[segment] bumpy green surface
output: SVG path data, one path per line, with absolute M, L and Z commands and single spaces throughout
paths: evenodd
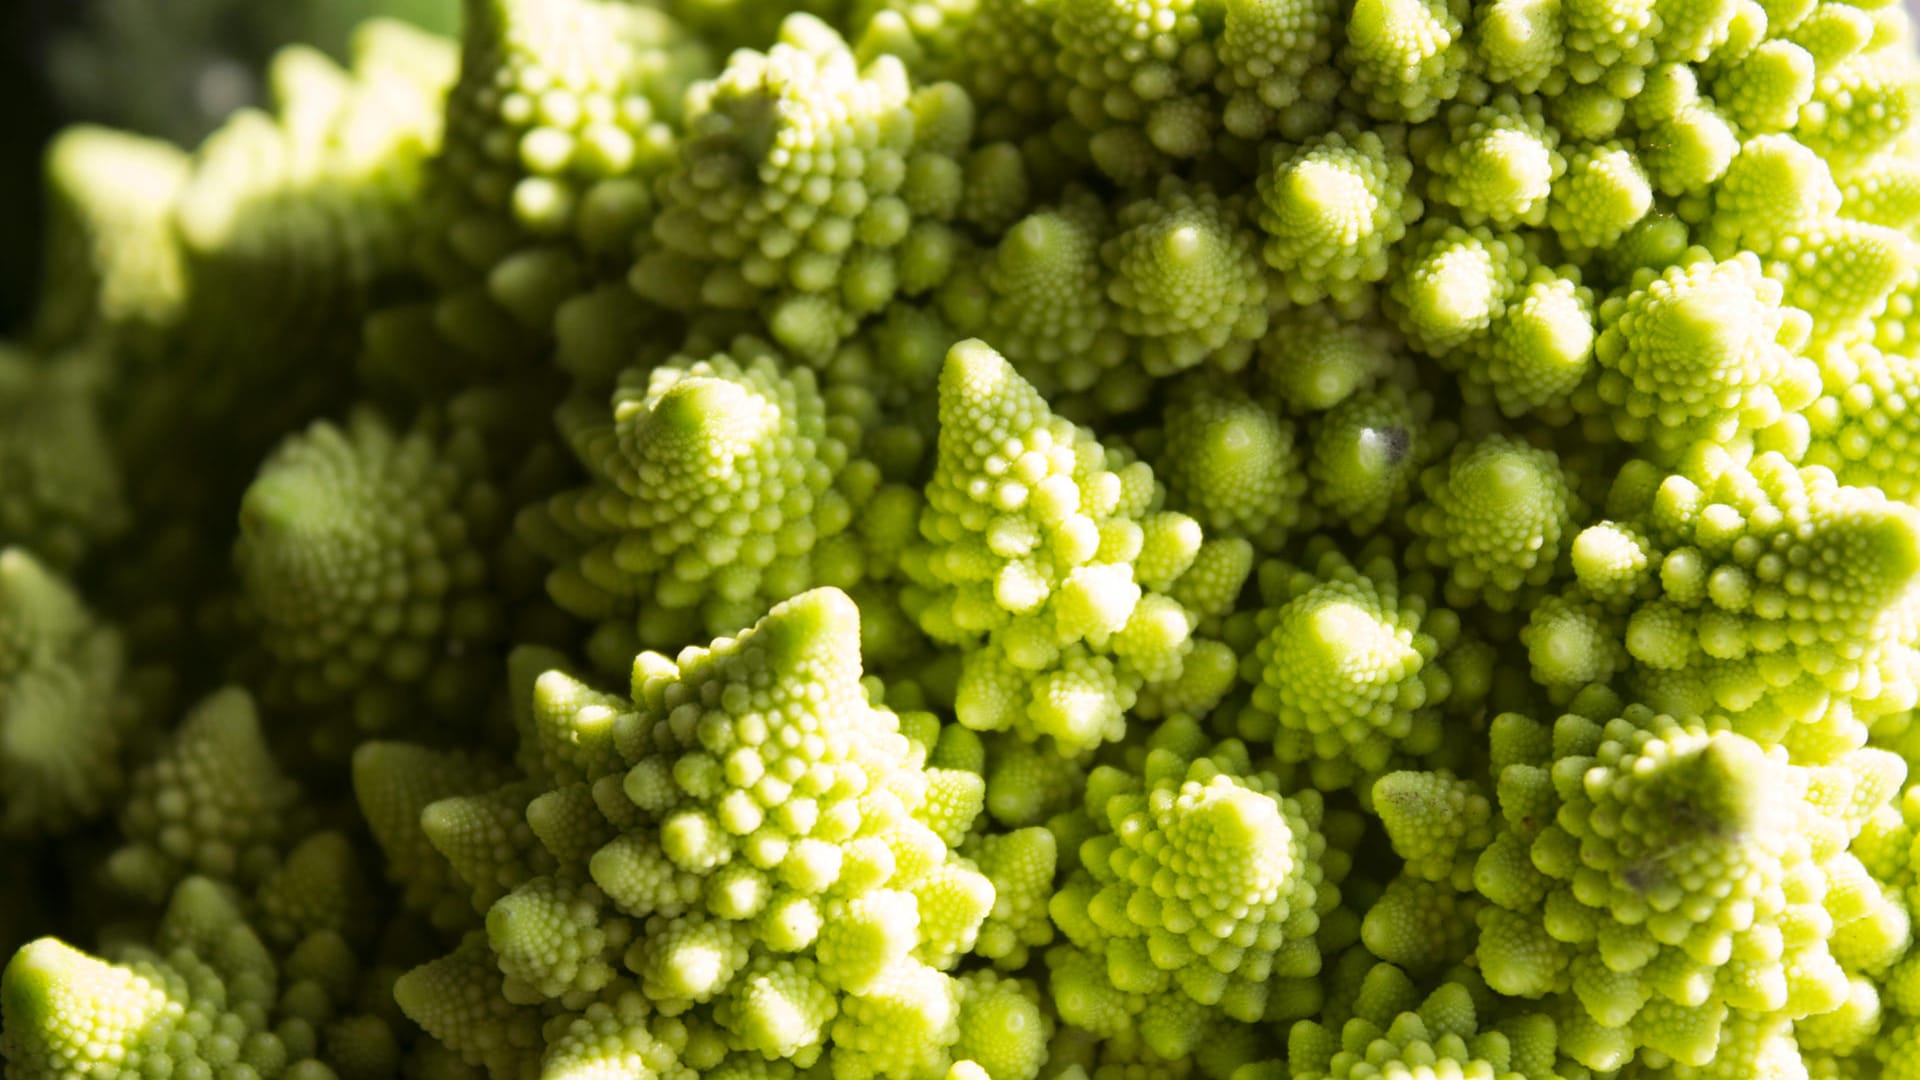
M 0 890 L 0 1047 L 9 1080 L 1904 1080 L 1920 1078 L 1920 722 L 1920 55 L 1901 7 L 1845 0 L 466 0 L 458 39 L 383 21 L 269 64 L 263 97 L 193 149 L 85 126 L 48 151 L 45 301 L 21 344 L 0 347 L 0 853 L 15 882 Z M 177 31 L 202 27 L 213 0 L 181 2 Z M 124 79 L 169 91 L 130 47 Z

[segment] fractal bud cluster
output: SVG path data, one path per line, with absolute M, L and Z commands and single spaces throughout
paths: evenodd
M 1874 0 L 471 0 L 457 38 L 375 18 L 342 59 L 296 44 L 271 61 L 266 106 L 239 110 L 194 150 L 93 126 L 63 131 L 47 150 L 43 303 L 0 362 L 0 1053 L 12 1080 L 1920 1080 L 1920 357 L 1920 52 L 1902 8 Z

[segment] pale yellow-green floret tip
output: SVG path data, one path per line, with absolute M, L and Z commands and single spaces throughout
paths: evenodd
M 1198 616 L 1168 593 L 1209 544 L 1194 518 L 1157 508 L 1164 495 L 1150 467 L 1105 447 L 1084 430 L 1053 414 L 1039 394 L 982 341 L 955 345 L 940 375 L 938 459 L 920 522 L 921 545 L 909 554 L 906 566 L 920 588 L 910 604 L 929 637 L 965 645 L 954 711 L 962 724 L 981 730 L 1012 730 L 1027 738 L 1049 737 L 1066 754 L 1117 739 L 1141 689 L 1166 684 L 1186 699 L 1216 701 L 1230 680 L 1211 676 L 1194 685 L 1185 664 Z
M 1259 178 L 1257 220 L 1266 237 L 1261 251 L 1267 264 L 1282 273 L 1288 297 L 1296 303 L 1306 303 L 1324 295 L 1346 300 L 1358 295 L 1359 287 L 1386 277 L 1390 252 L 1422 210 L 1420 198 L 1407 194 L 1414 167 L 1396 135 L 1368 131 L 1356 133 L 1332 132 L 1294 148 L 1277 148 Z

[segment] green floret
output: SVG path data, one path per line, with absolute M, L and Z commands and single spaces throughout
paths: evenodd
M 422 812 L 430 805 L 455 796 L 474 795 L 498 786 L 506 779 L 499 767 L 460 752 L 436 750 L 404 743 L 371 741 L 360 744 L 352 760 L 352 785 L 360 815 L 384 855 L 388 877 L 400 886 L 399 901 L 404 908 L 422 913 L 438 928 L 460 928 L 473 923 L 474 915 L 465 890 L 458 888 L 454 872 L 421 825 Z
M 987 833 L 962 851 L 994 887 L 994 908 L 982 924 L 974 952 L 992 961 L 999 969 L 1016 971 L 1025 967 L 1032 949 L 1051 943 L 1055 931 L 1046 910 L 1053 891 L 1060 842 L 1052 829 L 1033 825 L 1003 833 Z M 1005 772 L 999 774 L 1005 783 Z
M 1831 217 L 1801 234 L 1785 239 L 1774 252 L 1773 273 L 1785 281 L 1783 301 L 1812 315 L 1816 341 L 1845 341 L 1874 335 L 1874 319 L 1881 315 L 1895 290 L 1912 279 L 1915 268 L 1914 240 L 1896 229 Z
M 1585 509 L 1555 454 L 1501 435 L 1456 447 L 1448 460 L 1430 467 L 1420 476 L 1424 498 L 1407 512 L 1407 525 L 1421 540 L 1412 550 L 1421 563 L 1447 571 L 1446 596 L 1456 608 L 1476 600 L 1498 610 L 1509 610 L 1526 591 L 1545 585 L 1552 579 Z
M 1428 429 L 1433 401 L 1424 393 L 1410 394 L 1397 385 L 1387 385 L 1376 391 L 1357 394 L 1329 411 L 1313 433 L 1309 464 L 1310 494 L 1328 521 L 1342 523 L 1361 535 L 1377 526 L 1398 508 L 1432 455 Z
M 1404 860 L 1403 873 L 1427 881 L 1451 881 L 1464 888 L 1470 881 L 1473 861 L 1493 838 L 1492 804 L 1478 785 L 1445 772 L 1422 773 L 1401 771 L 1388 774 L 1375 781 L 1370 792 L 1374 812 L 1378 815 L 1396 854 Z
M 957 1066 L 970 1061 L 993 1080 L 1034 1080 L 1048 1062 L 1048 1044 L 1055 1030 L 1052 1016 L 1043 1006 L 1040 988 L 1028 980 L 999 977 L 988 971 L 966 974 L 959 979 L 961 996 L 960 1035 L 952 1051 Z M 957 1070 L 947 1075 L 962 1080 Z
M 59 569 L 74 568 L 91 549 L 113 538 L 128 526 L 129 511 L 110 434 L 103 426 L 92 377 L 78 356 L 57 357 L 50 362 L 35 359 L 0 344 L 0 474 L 5 477 L 5 491 L 0 493 L 0 545 L 21 545 Z
M 1484 904 L 1475 894 L 1462 892 L 1448 882 L 1435 882 L 1405 874 L 1393 877 L 1365 913 L 1359 936 L 1367 951 L 1385 961 L 1428 978 L 1464 963 L 1475 950 L 1474 925 Z
M 1144 686 L 1178 687 L 1182 698 L 1203 709 L 1225 691 L 1228 679 L 1182 684 L 1198 614 L 1167 594 L 1207 546 L 1197 521 L 1157 507 L 1163 495 L 1150 467 L 1106 448 L 1087 431 L 1060 419 L 1003 358 L 976 340 L 955 345 L 941 374 L 938 459 L 920 522 L 921 541 L 905 562 L 920 589 L 907 599 L 923 630 L 936 640 L 962 646 L 962 669 L 954 707 L 958 721 L 977 730 L 1011 730 L 1028 739 L 1050 737 L 1061 753 L 1072 754 L 1124 736 L 1125 718 Z
M 1713 99 L 1744 132 L 1753 135 L 1790 129 L 1814 91 L 1814 57 L 1792 40 L 1765 40 L 1736 63 L 1728 63 L 1713 82 Z
M 244 690 L 226 686 L 195 705 L 157 754 L 133 775 L 119 822 L 127 843 L 109 857 L 104 867 L 105 878 L 117 889 L 151 903 L 161 902 L 181 879 L 192 873 L 247 888 L 261 883 L 278 866 L 280 844 L 299 833 L 299 788 L 284 774 L 267 745 L 253 700 Z
M 1449 5 L 1431 0 L 1360 0 L 1348 14 L 1345 45 L 1339 59 L 1348 70 L 1352 89 L 1362 95 L 1367 112 L 1378 119 L 1417 122 L 1430 117 L 1457 92 L 1471 55 L 1463 25 Z
M 939 283 L 951 268 L 954 244 L 944 223 L 957 214 L 963 190 L 961 152 L 971 139 L 974 111 L 965 93 L 952 83 L 915 88 L 899 59 L 885 54 L 861 66 L 835 30 L 811 17 L 796 14 L 782 24 L 781 37 L 766 53 L 736 51 L 720 76 L 691 90 L 680 157 L 659 187 L 663 206 L 652 231 L 664 249 L 640 260 L 630 277 L 638 292 L 682 306 L 752 307 L 764 301 L 768 328 L 780 344 L 804 357 L 820 358 L 898 293 L 917 294 Z
M 424 267 L 449 293 L 440 302 L 440 321 L 483 356 L 501 347 L 486 341 L 482 325 L 511 329 L 516 322 L 544 337 L 556 304 L 586 281 L 606 275 L 596 262 L 625 259 L 630 238 L 645 227 L 654 209 L 647 183 L 672 161 L 682 94 L 711 68 L 707 49 L 664 13 L 651 7 L 599 0 L 467 0 L 458 78 L 446 102 L 446 144 L 430 165 L 426 205 L 431 229 Z
M 1796 468 L 1777 454 L 1763 454 L 1743 466 L 1720 451 L 1708 451 L 1623 506 L 1626 518 L 1644 532 L 1650 565 L 1640 579 L 1657 570 L 1660 600 L 1636 607 L 1626 628 L 1625 645 L 1637 663 L 1658 670 L 1686 669 L 1698 673 L 1722 708 L 1746 710 L 1802 678 L 1870 713 L 1905 708 L 1916 691 L 1901 652 L 1915 576 L 1920 573 L 1920 521 L 1908 505 L 1889 502 L 1877 489 L 1840 486 L 1826 468 Z
M 1489 79 L 1527 94 L 1549 87 L 1565 89 L 1565 4 L 1560 0 L 1494 0 L 1477 13 L 1476 45 Z
M 1164 417 L 1163 444 L 1157 457 L 1173 505 L 1192 514 L 1209 536 L 1242 536 L 1264 550 L 1282 545 L 1289 531 L 1300 527 L 1308 482 L 1295 445 L 1295 427 L 1256 400 L 1210 378 L 1183 380 L 1175 389 Z
M 1285 1074 L 1291 1080 L 1365 1080 L 1372 1077 L 1400 1076 L 1534 1078 L 1575 1075 L 1576 1066 L 1564 1058 L 1553 1022 L 1545 1015 L 1530 1013 L 1513 1014 L 1495 1024 L 1483 1024 L 1471 990 L 1460 982 L 1446 982 L 1422 1000 L 1401 971 L 1384 964 L 1369 971 L 1353 1015 L 1335 1030 L 1312 1020 L 1293 1025 L 1287 1041 L 1289 1056 Z M 1235 1080 L 1281 1074 L 1276 1061 L 1270 1071 L 1263 1065 L 1235 1074 Z
M 1430 202 L 1457 210 L 1463 224 L 1541 225 L 1547 217 L 1549 193 L 1568 167 L 1559 151 L 1559 132 L 1547 123 L 1540 98 L 1521 99 L 1503 95 L 1482 106 L 1451 105 L 1435 123 L 1423 127 L 1414 133 L 1414 147 L 1429 172 L 1427 187 Z
M 503 977 L 495 967 L 483 935 L 469 935 L 454 953 L 406 972 L 394 984 L 393 995 L 404 1015 L 468 1065 L 484 1068 L 491 1080 L 507 1080 L 537 1073 L 544 1038 L 537 1010 L 510 1002 L 503 993 Z M 557 1039 L 554 1050 L 564 1062 L 577 1039 Z M 624 1024 L 620 1025 L 623 1041 L 634 1037 Z
M 1053 35 L 1060 48 L 1054 62 L 1070 87 L 1066 101 L 1068 112 L 1091 137 L 1090 154 L 1103 172 L 1125 183 L 1154 176 L 1164 157 L 1194 158 L 1210 147 L 1217 108 L 1205 97 L 1214 64 L 1208 22 L 1213 14 L 1193 0 L 1145 0 L 1139 3 L 1117 3 L 1112 0 L 1060 0 L 1055 7 Z
M 1812 439 L 1805 462 L 1831 468 L 1840 482 L 1849 486 L 1878 488 L 1891 498 L 1911 502 L 1920 491 L 1920 475 L 1907 466 L 1920 451 L 1920 361 L 1898 352 L 1860 345 L 1851 348 L 1823 350 L 1820 356 L 1826 393 L 1807 410 Z
M 1157 1055 L 1175 1059 L 1191 1053 L 1202 1032 L 1194 1020 L 1210 1009 L 1246 1023 L 1261 1019 L 1273 991 L 1319 975 L 1321 956 L 1315 937 L 1322 915 L 1339 905 L 1337 882 L 1326 879 L 1319 793 L 1282 797 L 1271 774 L 1254 772 L 1243 745 L 1229 741 L 1194 759 L 1163 745 L 1152 749 L 1140 775 L 1103 766 L 1089 777 L 1085 806 L 1097 831 L 1080 848 L 1081 867 L 1051 901 L 1052 916 L 1071 946 L 1094 957 L 1124 1012 L 1116 1017 L 1083 1008 L 1084 1003 L 1055 983 L 1054 1003 L 1063 1020 L 1107 1037 L 1134 1030 Z M 1050 967 L 1069 962 L 1050 954 Z
M 1835 177 L 1841 191 L 1843 212 L 1848 218 L 1910 231 L 1920 216 L 1920 163 L 1913 160 L 1913 136 L 1907 136 L 1862 161 L 1842 166 Z
M 1020 138 L 1049 125 L 1062 86 L 1055 73 L 1057 50 L 1050 30 L 1057 5 L 1056 0 L 978 0 L 971 7 L 971 16 L 961 21 L 953 45 L 953 55 L 947 58 L 940 73 L 961 83 L 981 107 L 980 132 L 989 139 Z
M 1221 68 L 1215 85 L 1227 99 L 1221 121 L 1228 132 L 1243 138 L 1256 138 L 1275 126 L 1288 135 L 1307 127 L 1337 89 L 1337 82 L 1325 76 L 1336 42 L 1337 5 L 1326 0 L 1233 0 L 1227 4 L 1217 46 Z
M 1657 276 L 1642 270 L 1631 293 L 1608 299 L 1598 311 L 1604 330 L 1593 348 L 1600 370 L 1591 407 L 1608 415 L 1623 439 L 1673 449 L 1699 437 L 1723 442 L 1741 431 L 1768 428 L 1785 413 L 1809 405 L 1818 392 L 1818 369 L 1797 352 L 1809 333 L 1808 316 L 1794 307 L 1782 307 L 1780 284 L 1764 277 L 1759 259 L 1745 253 L 1722 262 L 1696 257 Z
M 958 272 L 942 296 L 942 307 L 959 329 L 987 339 L 1044 392 L 1093 390 L 1109 379 L 1126 379 L 1130 345 L 1115 325 L 1118 313 L 1106 295 L 1108 275 L 1099 254 L 1110 225 L 1104 204 L 1089 192 L 1075 188 L 1056 206 L 1035 212 L 1011 226 L 972 272 Z
M 1714 191 L 1713 213 L 1706 223 L 1714 252 L 1729 259 L 1745 248 L 1770 253 L 1786 238 L 1805 231 L 1838 211 L 1842 199 L 1827 163 L 1816 152 L 1788 135 L 1771 134 L 1747 140 Z
M 1711 99 L 1703 96 L 1695 70 L 1683 64 L 1663 64 L 1646 73 L 1646 88 L 1629 103 L 1629 114 L 1643 133 L 1639 142 L 1640 158 L 1657 190 L 1674 197 L 1701 192 L 1723 176 L 1739 149 L 1739 137 L 1728 118 Z
M 1504 415 L 1514 417 L 1533 411 L 1563 407 L 1593 369 L 1596 336 L 1594 295 L 1583 285 L 1577 268 L 1534 268 L 1493 326 L 1491 337 L 1480 350 L 1465 357 L 1461 388 L 1472 401 L 1490 397 Z
M 0 975 L 0 999 L 6 1017 L 0 1040 L 11 1074 L 29 1080 L 89 1075 L 160 1078 L 188 1075 L 324 1080 L 338 1075 L 330 1062 L 340 1060 L 343 1070 L 363 1044 L 352 1032 L 328 1025 L 352 989 L 305 966 L 302 951 L 337 952 L 346 943 L 319 933 L 281 959 L 269 950 L 222 887 L 205 878 L 191 877 L 179 883 L 151 941 L 116 945 L 97 957 L 49 937 L 22 947 Z
M 578 402 L 563 409 L 561 421 L 593 482 L 522 514 L 521 533 L 558 563 L 547 589 L 564 610 L 603 626 L 597 654 L 612 661 L 641 647 L 676 648 L 693 640 L 738 631 L 779 600 L 824 583 L 846 588 L 886 577 L 899 545 L 909 537 L 917 501 L 905 488 L 883 487 L 879 467 L 862 456 L 863 422 L 855 397 L 823 390 L 811 369 L 788 367 L 775 349 L 759 339 L 741 337 L 711 356 L 677 355 L 657 367 L 627 369 L 604 407 Z
M 1383 328 L 1347 321 L 1329 306 L 1317 305 L 1279 313 L 1269 334 L 1260 342 L 1257 369 L 1261 383 L 1275 394 L 1291 413 L 1307 413 L 1333 409 L 1382 380 L 1405 369 L 1398 367 L 1394 336 Z
M 1537 602 L 1518 638 L 1527 651 L 1533 679 L 1543 687 L 1576 690 L 1589 684 L 1604 682 L 1627 666 L 1629 658 L 1615 622 L 1597 605 L 1560 597 L 1549 597 Z M 1573 554 L 1577 565 L 1583 558 L 1577 539 Z M 1589 529 L 1580 534 L 1582 538 L 1595 530 Z
M 1413 578 L 1403 583 L 1391 557 L 1376 545 L 1352 563 L 1325 541 L 1316 541 L 1301 566 L 1273 563 L 1261 567 L 1261 594 L 1266 605 L 1252 621 L 1258 642 L 1242 652 L 1241 676 L 1254 690 L 1237 723 L 1247 738 L 1272 739 L 1281 761 L 1315 763 L 1315 776 L 1331 789 L 1384 772 L 1393 756 L 1405 750 L 1432 749 L 1439 737 L 1440 708 L 1452 688 L 1439 657 L 1459 640 L 1459 618 L 1450 612 L 1429 612 L 1431 582 Z
M 1049 749 L 1009 735 L 988 736 L 989 758 L 985 774 L 987 781 L 986 811 L 997 824 L 1011 828 L 1039 825 L 1072 807 L 1084 785 L 1085 769 L 1076 757 L 1063 757 Z
M 123 754 L 145 713 L 128 680 L 126 650 L 121 634 L 89 613 L 72 586 L 21 548 L 0 548 L 0 829 L 13 834 L 61 832 L 108 811 L 124 782 Z
M 1920 107 L 1920 63 L 1902 43 L 1891 43 L 1848 57 L 1819 70 L 1812 96 L 1792 130 L 1795 136 L 1831 161 L 1844 162 L 1861 158 L 1888 144 L 1910 128 Z
M 535 679 L 521 757 L 533 776 L 485 794 L 436 802 L 421 815 L 428 835 L 472 884 L 492 887 L 486 938 L 401 979 L 401 1007 L 450 1045 L 499 1074 L 530 1049 L 499 1046 L 485 1030 L 516 1015 L 509 1002 L 575 1011 L 614 979 L 617 963 L 638 977 L 638 990 L 656 1009 L 706 1022 L 734 1049 L 808 1064 L 830 1051 L 835 1068 L 857 1075 L 941 1076 L 959 1034 L 960 991 L 946 969 L 970 949 L 995 904 L 994 884 L 949 848 L 935 825 L 968 831 L 969 822 L 952 820 L 939 769 L 925 767 L 925 746 L 903 737 L 900 717 L 870 705 L 860 672 L 858 612 L 838 590 L 815 590 L 783 602 L 750 630 L 670 659 L 652 652 L 635 660 L 631 701 L 614 717 L 607 698 L 554 671 Z M 504 1000 L 477 1013 L 465 987 L 477 976 Z M 555 812 L 583 782 L 593 791 L 578 813 Z
M 262 684 L 271 704 L 318 707 L 347 702 L 362 732 L 390 731 L 423 709 L 447 715 L 472 707 L 489 682 L 475 667 L 506 628 L 493 571 L 494 547 L 505 527 L 502 493 L 489 481 L 483 435 L 470 427 L 426 422 L 400 434 L 372 411 L 358 411 L 342 427 L 323 420 L 285 442 L 267 459 L 241 499 L 234 561 L 246 593 L 246 616 L 258 629 L 264 650 Z
M 1116 216 L 1115 235 L 1103 245 L 1102 255 L 1112 275 L 1107 294 L 1118 308 L 1117 327 L 1137 339 L 1141 363 L 1149 374 L 1165 375 L 1204 363 L 1230 372 L 1242 368 L 1268 325 L 1266 276 L 1255 250 L 1255 235 L 1241 223 L 1242 207 L 1239 197 L 1222 198 L 1208 188 L 1187 185 L 1170 178 L 1161 183 L 1154 196 L 1125 204 Z
M 1567 171 L 1550 193 L 1547 220 L 1559 240 L 1569 248 L 1583 252 L 1606 248 L 1624 236 L 1654 208 L 1654 192 L 1642 165 L 1629 146 L 1619 141 L 1570 147 L 1567 153 Z
M 425 161 L 440 144 L 442 97 L 454 69 L 451 43 L 399 24 L 374 22 L 356 33 L 351 71 L 309 49 L 291 48 L 278 55 L 269 76 L 275 112 L 239 111 L 195 153 L 192 175 L 179 194 L 175 222 L 190 286 L 181 318 L 180 342 L 187 355 L 169 365 L 161 390 L 172 407 L 238 427 L 199 436 L 223 438 L 222 447 L 272 442 L 321 404 L 339 399 L 360 323 L 382 290 L 408 278 Z
M 1512 233 L 1496 233 L 1484 228 L 1469 230 L 1436 220 L 1420 229 L 1391 281 L 1389 312 L 1414 347 L 1436 357 L 1475 343 L 1487 334 L 1532 268 L 1532 260 L 1520 238 Z
M 1759 745 L 1718 719 L 1680 720 L 1635 705 L 1605 724 L 1570 713 L 1553 728 L 1553 759 L 1509 765 L 1500 777 L 1500 803 L 1512 837 L 1489 846 L 1474 874 L 1477 888 L 1496 904 L 1481 921 L 1480 968 L 1493 990 L 1533 997 L 1548 991 L 1569 991 L 1591 1021 L 1615 1034 L 1575 1054 L 1593 1069 L 1613 1068 L 1637 1046 L 1695 1067 L 1715 1061 L 1717 1045 L 1738 1045 L 1743 1011 L 1785 1019 L 1826 1013 L 1843 1005 L 1850 990 L 1829 943 L 1837 928 L 1867 917 L 1887 900 L 1846 885 L 1864 871 L 1845 846 L 1905 769 L 1882 751 L 1853 751 L 1822 770 L 1789 763 L 1784 747 Z M 1497 854 L 1514 842 L 1531 848 L 1527 864 L 1503 867 Z M 1827 797 L 1837 782 L 1861 790 L 1863 806 Z
M 1276 146 L 1258 180 L 1257 221 L 1267 236 L 1261 253 L 1269 266 L 1281 272 L 1288 299 L 1304 305 L 1327 295 L 1341 302 L 1356 299 L 1362 286 L 1386 278 L 1390 251 L 1424 210 L 1419 198 L 1407 194 L 1413 170 L 1400 129 L 1390 127 L 1381 132 L 1331 132 L 1294 147 Z

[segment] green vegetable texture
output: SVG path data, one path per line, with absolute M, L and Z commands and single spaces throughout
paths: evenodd
M 10 1080 L 1920 1080 L 1920 58 L 1903 9 L 1870 0 L 469 0 L 457 34 L 374 16 L 341 49 L 327 20 L 264 69 L 265 103 L 233 111 L 194 149 L 89 125 L 48 147 L 40 311 L 0 353 L 0 1037 Z M 153 79 L 170 45 L 93 87 Z

